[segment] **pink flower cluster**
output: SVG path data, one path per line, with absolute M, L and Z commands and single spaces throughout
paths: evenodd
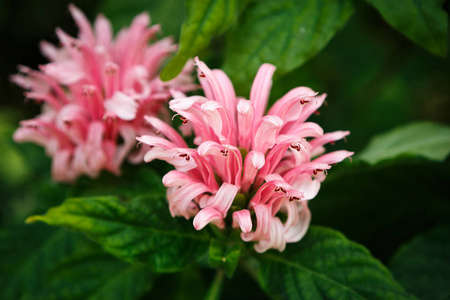
M 261 66 L 253 83 L 249 100 L 236 97 L 231 81 L 222 70 L 211 70 L 196 58 L 199 79 L 206 97 L 197 96 L 187 97 L 181 93 L 174 93 L 175 99 L 169 102 L 170 108 L 178 114 L 183 122 L 181 129 L 184 135 L 194 134 L 195 149 L 189 148 L 184 139 L 171 127 L 154 117 L 146 117 L 147 121 L 160 132 L 160 136 L 145 135 L 137 139 L 142 143 L 153 147 L 143 156 L 146 163 L 158 158 L 173 165 L 176 169 L 166 174 L 163 179 L 172 216 L 183 216 L 187 219 L 194 217 L 194 226 L 198 231 L 211 223 L 222 229 L 227 225 L 242 230 L 241 237 L 244 241 L 255 241 L 255 251 L 262 252 L 271 249 L 284 250 L 286 243 L 298 242 L 307 231 L 311 217 L 306 201 L 315 198 L 330 166 L 354 154 L 347 151 L 337 151 L 325 154 L 325 144 L 344 138 L 350 132 L 340 131 L 325 134 L 319 125 L 305 120 L 323 104 L 326 95 L 319 95 L 309 88 L 301 87 L 293 89 L 275 103 L 265 116 L 275 66 L 267 64 Z
M 14 134 L 14 139 L 19 142 L 28 141 L 44 146 L 48 155 L 52 157 L 52 175 L 54 180 L 69 182 L 84 174 L 95 178 L 102 169 L 118 174 L 122 163 L 126 157 L 135 162 L 140 162 L 146 149 L 129 156 L 135 142 L 135 135 L 151 134 L 152 129 L 144 119 L 144 115 L 156 115 L 160 112 L 162 104 L 171 97 L 170 90 L 188 91 L 196 88 L 190 75 L 192 64 L 186 66 L 180 75 L 172 81 L 164 83 L 158 78 L 158 72 L 164 59 L 177 48 L 169 37 L 151 44 L 147 43 L 161 30 L 159 25 L 148 27 L 150 23 L 149 15 L 144 13 L 136 17 L 128 29 L 122 29 L 114 40 L 111 25 L 107 19 L 99 14 L 93 28 L 80 10 L 71 4 L 69 9 L 80 30 L 78 39 L 71 37 L 60 29 L 55 30 L 62 46 L 57 47 L 45 42 L 40 43 L 42 52 L 52 62 L 41 66 L 39 71 L 24 67 L 19 67 L 21 74 L 12 76 L 12 81 L 27 90 L 26 97 L 43 103 L 41 114 L 34 119 L 22 121 L 21 126 Z

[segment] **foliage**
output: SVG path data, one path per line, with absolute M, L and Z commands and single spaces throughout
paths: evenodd
M 244 243 L 238 235 L 209 226 L 197 232 L 190 221 L 170 216 L 161 177 L 169 169 L 165 164 L 125 165 L 120 176 L 104 173 L 96 180 L 81 178 L 74 185 L 55 184 L 48 175 L 50 163 L 42 149 L 29 145 L 18 145 L 12 142 L 11 136 L 19 120 L 30 114 L 20 110 L 22 97 L 0 85 L 2 96 L 13 107 L 2 109 L 0 116 L 0 187 L 2 194 L 0 213 L 0 299 L 173 299 L 226 298 L 241 299 L 270 297 L 284 299 L 443 299 L 450 295 L 447 283 L 449 266 L 449 222 L 450 206 L 448 194 L 450 158 L 449 100 L 450 60 L 446 59 L 449 3 L 442 0 L 378 0 L 292 1 L 178 0 L 156 1 L 134 0 L 103 0 L 92 3 L 74 1 L 92 18 L 100 11 L 111 19 L 116 30 L 129 23 L 135 15 L 146 9 L 152 17 L 152 23 L 161 23 L 165 35 L 173 35 L 179 44 L 178 51 L 163 69 L 161 79 L 169 80 L 176 76 L 188 59 L 198 56 L 229 73 L 239 95 L 247 97 L 254 76 L 262 63 L 272 63 L 277 67 L 270 103 L 294 87 L 304 85 L 328 94 L 329 107 L 320 110 L 320 122 L 326 131 L 333 128 L 348 128 L 352 133 L 345 148 L 357 152 L 352 161 L 332 168 L 317 197 L 309 202 L 313 226 L 300 242 L 288 245 L 284 252 L 255 253 L 251 243 Z M 26 12 L 26 4 L 40 12 L 43 6 L 28 2 L 14 6 L 2 2 L 0 29 L 9 50 L 2 59 L 4 72 L 12 73 L 11 64 L 38 64 L 37 47 L 26 53 L 39 38 L 54 39 L 52 28 L 62 25 Z M 67 3 L 62 3 L 59 11 L 55 22 L 67 19 Z M 20 9 L 21 22 L 14 22 L 9 15 Z M 20 36 L 23 40 L 15 47 L 11 36 Z M 30 35 L 23 34 L 28 23 Z
M 329 229 L 318 227 L 311 227 L 302 242 L 290 245 L 283 254 L 265 253 L 259 259 L 261 263 L 258 272 L 258 277 L 263 288 L 268 291 L 271 295 L 285 299 L 344 299 L 348 298 L 357 299 L 415 299 L 407 294 L 393 278 L 385 267 L 371 256 L 369 251 L 363 247 L 346 239 L 342 234 Z
M 433 229 L 416 237 L 411 241 L 400 248 L 393 258 L 390 265 L 394 275 L 398 278 L 399 282 L 403 284 L 407 290 L 411 291 L 422 299 L 447 299 L 450 295 L 450 289 L 447 283 L 447 279 L 450 275 L 450 259 L 448 255 L 450 248 L 450 243 L 449 238 L 450 230 L 449 226 L 442 226 Z

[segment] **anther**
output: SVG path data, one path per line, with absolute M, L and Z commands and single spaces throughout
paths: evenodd
M 221 150 L 220 151 L 224 157 L 227 157 L 228 155 L 228 150 L 229 149 L 225 148 Z
M 314 171 L 313 169 L 313 174 L 316 175 L 320 172 L 324 172 L 326 176 L 327 174 L 327 170 L 321 169 L 315 169 Z
M 182 116 L 180 116 L 180 120 L 182 121 L 182 124 L 187 124 L 188 123 L 188 119 Z
M 207 76 L 202 72 L 200 72 L 199 75 L 199 77 L 204 78 Z
M 180 157 L 184 157 L 186 161 L 189 161 L 190 160 L 190 156 L 189 155 L 185 153 L 183 153 L 179 154 Z
M 294 201 L 298 201 L 301 199 L 298 197 L 292 196 L 289 198 L 289 201 L 292 201 L 290 202 Z
M 276 192 L 280 192 L 280 191 L 284 193 L 285 195 L 286 193 L 286 189 L 285 189 L 282 187 L 277 186 L 274 190 Z
M 304 105 L 309 103 L 310 101 L 306 99 L 301 99 L 300 102 L 301 105 Z
M 295 142 L 297 143 L 293 143 L 289 146 L 292 148 L 298 151 L 301 151 L 302 145 L 306 150 L 306 147 L 300 142 Z

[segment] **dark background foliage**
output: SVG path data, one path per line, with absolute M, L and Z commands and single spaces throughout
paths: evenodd
M 354 162 L 333 167 L 319 194 L 310 204 L 314 225 L 327 226 L 340 231 L 350 239 L 362 244 L 377 258 L 391 269 L 395 277 L 407 290 L 424 299 L 442 299 L 450 293 L 441 278 L 448 278 L 448 273 L 435 271 L 441 265 L 450 269 L 450 260 L 448 255 L 450 199 L 448 189 L 450 182 L 448 157 L 444 162 L 428 161 L 423 157 L 402 156 L 394 160 L 386 160 L 371 166 L 357 157 L 374 136 L 409 123 L 425 120 L 445 125 L 450 124 L 450 58 L 436 56 L 414 43 L 387 23 L 370 2 L 356 1 L 356 10 L 323 50 L 299 67 L 275 75 L 271 97 L 272 102 L 296 86 L 304 85 L 327 95 L 328 105 L 320 109 L 320 116 L 313 116 L 312 121 L 319 123 L 327 132 L 339 129 L 352 131 L 346 143 L 340 142 L 330 150 L 341 148 L 357 152 Z M 176 299 L 199 299 L 212 281 L 213 273 L 210 269 L 188 269 L 181 273 L 157 277 L 142 265 L 131 265 L 117 260 L 80 235 L 61 229 L 50 229 L 45 225 L 23 225 L 25 218 L 32 214 L 43 213 L 52 206 L 61 204 L 66 197 L 79 195 L 84 188 L 118 183 L 118 179 L 106 174 L 96 183 L 83 177 L 77 187 L 53 183 L 49 177 L 49 161 L 41 148 L 27 144 L 15 145 L 10 137 L 21 119 L 34 117 L 40 108 L 32 102 L 25 100 L 21 90 L 8 81 L 8 77 L 15 72 L 18 63 L 35 68 L 46 61 L 39 52 L 38 45 L 42 39 L 57 43 L 54 29 L 59 26 L 73 36 L 77 30 L 67 8 L 69 1 L 52 0 L 40 1 L 24 0 L 16 1 L 0 1 L 0 147 L 0 192 L 0 284 L 9 284 L 4 295 L 5 299 L 18 299 L 38 295 L 43 299 L 59 298 L 58 290 L 68 291 L 64 298 L 70 299 L 101 298 L 126 294 L 127 299 L 162 297 L 170 287 L 170 297 Z M 186 14 L 183 0 L 158 1 L 80 0 L 72 2 L 84 11 L 91 21 L 100 11 L 113 21 L 115 29 L 128 25 L 134 15 L 144 10 L 149 10 L 153 21 L 162 23 L 164 35 L 173 35 L 178 41 L 181 26 Z M 245 25 L 239 20 L 231 23 L 229 32 L 217 36 L 198 55 L 212 67 L 227 66 L 233 36 Z M 223 298 L 243 299 L 249 296 L 264 297 L 262 289 L 239 268 L 232 280 L 225 281 Z M 126 184 L 132 182 L 135 175 L 131 166 L 124 166 L 124 191 Z M 245 17 L 257 1 L 248 1 L 247 6 L 239 7 Z M 245 97 L 249 90 L 238 82 L 237 89 Z M 411 265 L 433 265 L 437 268 L 412 268 Z M 232 75 L 232 79 L 241 77 L 238 67 Z M 143 174 L 153 165 L 141 167 Z M 416 282 L 415 272 L 424 279 Z M 448 13 L 449 0 L 443 3 Z

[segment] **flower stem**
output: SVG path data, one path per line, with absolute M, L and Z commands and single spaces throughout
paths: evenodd
M 222 269 L 218 269 L 216 273 L 216 275 L 209 289 L 205 298 L 203 299 L 208 300 L 216 300 L 220 299 L 220 294 L 222 287 L 224 279 L 224 272 Z

